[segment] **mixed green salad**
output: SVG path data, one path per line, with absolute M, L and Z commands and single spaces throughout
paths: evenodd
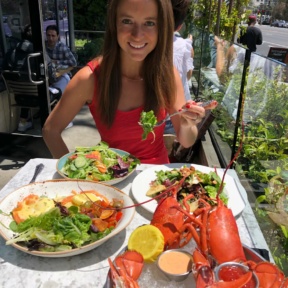
M 155 171 L 156 175 L 156 179 L 150 183 L 150 189 L 147 191 L 146 196 L 153 197 L 165 190 L 170 186 L 178 183 L 184 177 L 186 177 L 179 190 L 177 194 L 177 199 L 179 203 L 182 203 L 183 199 L 190 194 L 194 194 L 193 201 L 202 198 L 207 201 L 212 205 L 216 205 L 216 199 L 217 193 L 220 188 L 221 182 L 221 178 L 214 172 L 205 173 L 197 170 L 192 166 L 190 167 L 184 166 L 180 168 L 175 168 L 171 170 L 167 170 Z M 225 182 L 222 189 L 220 195 L 220 199 L 227 205 L 228 201 L 228 197 L 222 192 L 225 186 Z
M 69 178 L 76 179 L 81 179 L 97 181 L 108 181 L 116 178 L 120 178 L 125 176 L 132 171 L 140 163 L 139 159 L 138 159 L 131 155 L 127 155 L 121 156 L 117 153 L 109 148 L 108 144 L 102 141 L 98 145 L 91 147 L 76 147 L 75 152 L 70 156 L 68 158 L 66 162 L 63 166 L 60 171 Z
M 14 213 L 6 214 L 0 210 L 0 213 L 10 217 L 13 215 L 13 219 L 10 223 L 9 228 L 0 223 L 6 228 L 14 232 L 14 237 L 6 241 L 6 245 L 10 245 L 14 243 L 20 244 L 26 247 L 31 251 L 33 250 L 45 252 L 56 252 L 69 250 L 83 246 L 101 239 L 111 233 L 115 228 L 122 215 L 121 208 L 115 211 L 114 203 L 108 204 L 103 201 L 98 201 L 98 207 L 92 202 L 87 200 L 83 205 L 78 206 L 73 204 L 68 208 L 60 202 L 55 202 L 55 206 L 47 211 L 37 216 L 30 216 L 25 220 L 18 222 L 19 218 L 14 217 Z M 100 216 L 95 213 L 97 207 L 97 213 L 104 202 L 107 209 L 112 207 L 111 213 L 104 219 L 99 218 Z M 12 211 L 17 213 L 21 206 L 18 202 L 18 206 Z M 29 204 L 31 201 L 28 195 L 27 200 Z M 71 199 L 72 195 L 66 198 Z
M 108 228 L 103 232 L 93 233 L 90 228 L 92 221 L 89 216 L 79 213 L 71 214 L 71 216 L 63 217 L 58 206 L 49 211 L 36 217 L 32 217 L 18 224 L 14 220 L 9 227 L 13 232 L 17 233 L 17 236 L 7 241 L 5 245 L 10 245 L 14 243 L 24 244 L 30 250 L 36 250 L 46 252 L 53 252 L 70 250 L 98 240 L 111 233 L 114 227 Z
M 154 128 L 157 123 L 157 119 L 155 115 L 153 110 L 152 110 L 148 112 L 142 112 L 140 118 L 139 125 L 141 125 L 143 129 L 142 140 L 146 140 L 149 133 L 151 133 L 154 135 L 154 139 L 155 139 Z

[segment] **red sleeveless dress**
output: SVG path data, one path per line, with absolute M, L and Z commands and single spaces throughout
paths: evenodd
M 123 111 L 117 110 L 116 113 L 113 125 L 109 128 L 101 121 L 100 115 L 97 111 L 97 87 L 98 83 L 95 73 L 95 86 L 93 99 L 89 107 L 91 113 L 94 119 L 97 128 L 101 136 L 101 140 L 107 142 L 111 148 L 117 148 L 126 151 L 140 159 L 141 163 L 152 164 L 164 164 L 169 162 L 167 151 L 164 144 L 163 135 L 165 124 L 155 128 L 155 141 L 152 133 L 149 134 L 146 140 L 141 139 L 143 131 L 142 127 L 138 124 L 143 107 L 136 108 L 130 111 Z M 87 64 L 94 73 L 94 69 L 99 69 L 99 63 L 95 60 L 93 60 Z M 159 119 L 163 119 L 167 113 L 165 109 L 162 109 L 157 117 Z

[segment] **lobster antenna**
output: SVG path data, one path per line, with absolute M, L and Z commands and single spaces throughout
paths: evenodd
M 85 195 L 93 204 L 94 205 L 105 210 L 120 210 L 127 209 L 140 206 L 147 203 L 157 199 L 163 197 L 163 195 L 168 194 L 175 186 L 181 187 L 187 176 L 184 176 L 180 181 L 170 186 L 165 190 L 161 193 L 145 201 L 128 206 L 120 207 L 122 208 L 108 207 L 104 207 L 101 205 L 91 200 L 89 196 L 85 194 Z M 78 187 L 83 191 L 79 185 L 78 183 Z
M 239 146 L 234 156 L 230 162 L 229 162 L 224 171 L 221 183 L 217 193 L 216 199 L 218 200 L 219 198 L 219 196 L 223 188 L 224 182 L 225 177 L 228 170 L 236 160 L 238 157 L 242 149 L 244 140 L 244 124 L 243 117 L 244 105 L 245 97 L 242 98 L 241 109 L 241 114 L 240 112 L 241 118 L 241 137 L 240 141 Z

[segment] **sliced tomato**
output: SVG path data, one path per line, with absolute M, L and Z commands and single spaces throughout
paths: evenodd
M 117 222 L 118 221 L 114 220 L 109 222 L 108 223 L 107 227 L 109 228 L 112 227 L 116 227 L 117 226 Z
M 85 155 L 86 158 L 91 159 L 101 160 L 101 153 L 98 151 L 94 151 L 90 153 Z
M 123 214 L 123 212 L 119 211 L 116 213 L 115 219 L 116 217 L 117 222 L 122 218 Z
M 70 160 L 73 160 L 77 158 L 79 156 L 76 154 L 74 154 L 68 157 Z

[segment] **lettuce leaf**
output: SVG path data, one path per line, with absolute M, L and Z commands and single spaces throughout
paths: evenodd
M 6 242 L 7 245 L 19 242 L 27 242 L 32 240 L 36 240 L 52 246 L 67 245 L 81 247 L 86 242 L 91 241 L 89 231 L 92 220 L 86 215 L 78 213 L 67 216 L 62 216 L 59 207 L 55 207 L 46 212 L 36 217 L 32 217 L 22 222 L 17 225 L 14 221 L 10 224 L 10 229 L 18 234 L 14 237 Z
M 143 129 L 142 140 L 146 140 L 149 133 L 153 133 L 155 139 L 154 128 L 157 123 L 157 119 L 155 115 L 153 110 L 152 110 L 148 112 L 142 111 L 140 118 L 139 125 L 141 125 Z

